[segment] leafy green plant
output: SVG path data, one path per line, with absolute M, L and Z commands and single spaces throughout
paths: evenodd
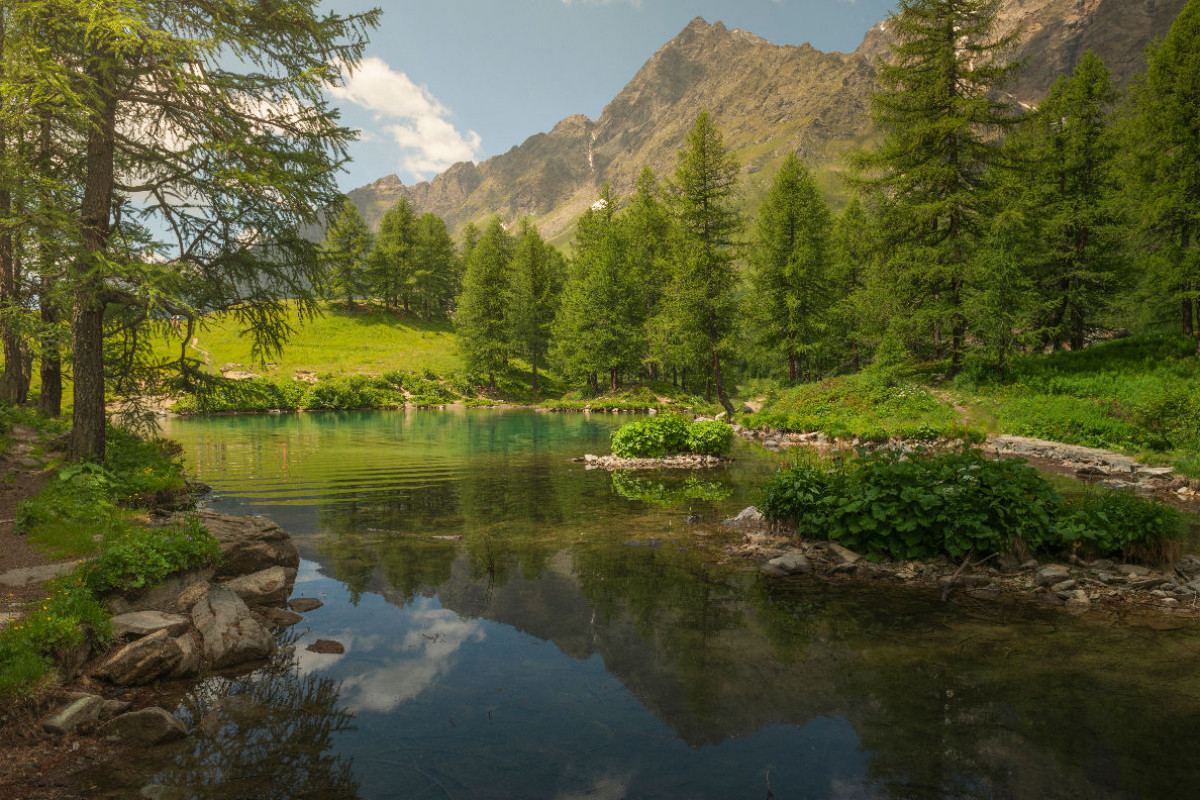
M 374 387 L 370 377 L 362 375 L 352 375 L 326 378 L 310 386 L 301 400 L 301 407 L 311 410 L 341 410 L 379 407 L 389 405 L 397 405 L 397 398 Z M 400 398 L 399 405 L 403 402 Z
M 47 598 L 27 604 L 25 616 L 0 630 L 0 698 L 27 691 L 38 683 L 52 668 L 55 657 L 67 651 L 88 636 L 94 644 L 103 644 L 111 639 L 109 615 L 88 588 L 72 575 L 51 583 Z
M 1064 547 L 1075 547 L 1089 554 L 1106 555 L 1139 556 L 1151 560 L 1162 554 L 1165 544 L 1177 540 L 1184 532 L 1185 520 L 1180 512 L 1162 503 L 1122 491 L 1091 491 L 1070 501 L 1069 512 L 1058 525 L 1055 544 Z
M 115 590 L 121 591 L 154 587 L 171 573 L 213 563 L 220 558 L 220 545 L 203 527 L 196 518 L 182 526 L 153 529 L 141 528 L 128 530 L 120 540 L 110 545 L 100 557 L 85 566 L 82 572 L 84 583 L 93 591 L 99 594 Z
M 734 435 L 732 427 L 722 422 L 716 421 L 693 422 L 688 428 L 686 446 L 688 452 L 705 455 L 721 455 L 728 452 L 732 447 Z
M 682 415 L 668 414 L 659 415 L 631 422 L 624 425 L 613 434 L 612 443 L 614 454 L 624 458 L 657 458 L 686 451 L 689 423 Z

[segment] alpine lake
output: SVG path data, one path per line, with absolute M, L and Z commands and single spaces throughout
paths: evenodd
M 169 419 L 162 433 L 184 444 L 189 473 L 215 489 L 205 506 L 217 512 L 267 515 L 291 533 L 303 557 L 294 596 L 319 598 L 325 604 L 281 636 L 280 655 L 254 673 L 206 679 L 182 696 L 176 714 L 204 732 L 87 774 L 94 797 L 320 799 L 617 798 L 1178 798 L 1200 795 L 1200 625 L 1162 615 L 1116 617 L 953 596 L 944 605 L 937 591 L 801 578 L 773 579 L 722 551 L 740 536 L 720 523 L 749 505 L 784 458 L 738 442 L 731 467 L 699 472 L 610 473 L 570 461 L 586 453 L 607 453 L 610 434 L 627 416 L 454 409 Z M 305 648 L 320 638 L 341 643 L 344 654 L 319 654 Z

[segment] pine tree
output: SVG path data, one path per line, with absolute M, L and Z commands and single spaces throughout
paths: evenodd
M 509 302 L 511 286 L 510 264 L 512 244 L 499 219 L 494 218 L 467 256 L 462 293 L 459 297 L 455 323 L 468 368 L 474 374 L 488 374 L 489 388 L 496 390 L 495 373 L 505 366 L 510 350 Z
M 645 349 L 644 306 L 640 276 L 631 263 L 631 244 L 628 230 L 622 225 L 617 212 L 618 200 L 607 185 L 602 189 L 599 201 L 581 217 L 577 227 L 574 257 L 570 264 L 559 313 L 554 323 L 555 359 L 562 374 L 573 378 L 586 377 L 593 390 L 598 390 L 597 374 L 605 374 L 613 392 L 619 388 L 621 374 L 639 366 Z
M 759 212 L 756 237 L 751 258 L 752 308 L 759 343 L 783 355 L 788 363 L 790 380 L 796 381 L 802 373 L 811 374 L 821 345 L 829 306 L 830 241 L 832 217 L 811 172 L 796 154 L 791 154 L 784 162 Z
M 1031 246 L 1023 251 L 1030 275 L 1039 290 L 1039 308 L 1033 318 L 1047 341 L 1057 345 L 1066 339 L 1074 350 L 1081 349 L 1099 314 L 1107 309 L 1123 269 L 1124 234 L 1115 211 L 1116 177 L 1114 166 L 1117 145 L 1109 127 L 1116 95 L 1107 66 L 1089 49 L 1069 76 L 1060 76 L 1038 108 L 1022 124 L 1007 143 L 1012 161 L 1020 166 L 1015 175 L 1000 185 L 1006 201 L 1026 204 L 1025 218 L 1034 228 L 1024 239 Z M 1013 234 L 1002 238 L 1005 248 L 1014 247 Z
M 735 238 L 742 226 L 735 198 L 739 168 L 736 160 L 725 148 L 722 137 L 707 112 L 701 112 L 687 136 L 685 149 L 680 153 L 671 188 L 670 206 L 679 231 L 673 254 L 675 268 L 658 325 L 672 327 L 678 340 L 702 340 L 705 344 L 712 386 L 720 403 L 731 417 L 735 412 L 724 388 L 721 360 L 734 319 L 733 291 L 738 279 L 734 264 Z
M 831 243 L 833 252 L 829 279 L 830 303 L 830 338 L 843 348 L 842 352 L 852 370 L 857 371 L 861 368 L 868 347 L 870 331 L 873 327 L 865 289 L 871 279 L 873 260 L 877 251 L 872 241 L 874 232 L 860 199 L 856 195 L 837 218 L 833 228 Z
M 514 245 L 510 270 L 512 278 L 509 320 L 511 327 L 514 350 L 530 362 L 532 373 L 532 390 L 535 395 L 539 392 L 538 379 L 539 365 L 543 364 L 550 344 L 551 326 L 559 306 L 563 282 L 562 261 L 555 250 L 544 242 L 535 226 L 527 219 L 523 219 Z
M 461 290 L 461 263 L 445 223 L 441 218 L 427 211 L 418 217 L 412 254 L 413 272 L 413 290 L 415 301 L 427 317 L 445 317 L 449 315 L 455 298 Z
M 1137 212 L 1146 235 L 1149 292 L 1159 306 L 1178 316 L 1183 332 L 1197 336 L 1197 351 L 1200 355 L 1200 138 L 1196 127 L 1200 114 L 1200 0 L 1189 0 L 1164 40 L 1147 51 L 1147 74 L 1132 94 L 1133 115 L 1127 127 L 1125 137 L 1135 162 L 1128 168 L 1136 190 Z
M 1008 104 L 997 99 L 997 89 L 1010 79 L 1016 69 L 1003 61 L 1013 37 L 995 37 L 994 26 L 999 0 L 899 0 L 898 8 L 886 25 L 896 42 L 891 61 L 878 62 L 879 91 L 872 99 L 872 118 L 884 137 L 877 150 L 859 157 L 856 164 L 867 176 L 864 185 L 879 192 L 884 202 L 889 294 L 896 299 L 901 315 L 893 320 L 894 334 L 913 343 L 919 337 L 932 337 L 938 350 L 943 330 L 950 332 L 951 373 L 960 371 L 969 320 L 963 310 L 964 280 L 981 235 L 988 229 L 988 197 L 981 190 L 987 168 L 997 161 L 1000 147 L 999 133 L 1014 120 Z
M 343 204 L 340 212 L 328 228 L 322 247 L 323 254 L 332 271 L 331 279 L 332 289 L 337 295 L 345 298 L 352 307 L 356 297 L 365 297 L 368 291 L 366 279 L 366 267 L 372 244 L 369 230 L 356 205 L 347 199 Z
M 412 300 L 414 247 L 416 238 L 417 218 L 414 208 L 407 198 L 401 198 L 396 205 L 385 213 L 380 222 L 380 228 L 375 237 L 375 246 L 369 258 L 369 284 L 374 294 L 382 299 L 386 308 L 397 311 L 402 308 L 407 314 Z

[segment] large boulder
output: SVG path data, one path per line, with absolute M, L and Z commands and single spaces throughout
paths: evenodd
M 171 636 L 179 636 L 191 627 L 191 620 L 185 616 L 157 611 L 137 611 L 118 615 L 111 620 L 113 636 L 118 639 L 144 637 L 166 629 Z
M 274 638 L 261 624 L 254 620 L 246 603 L 235 593 L 225 586 L 218 585 L 211 588 L 206 597 L 193 608 L 192 617 L 196 628 L 202 638 L 204 654 L 214 669 L 266 658 L 274 652 L 276 645 Z
M 178 665 L 183 656 L 183 652 L 174 638 L 165 629 L 121 647 L 96 670 L 96 676 L 118 685 L 132 685 L 143 684 L 171 673 Z
M 235 592 L 249 606 L 281 606 L 285 604 L 294 585 L 297 573 L 296 569 L 277 566 L 229 580 L 224 586 Z
M 245 575 L 278 566 L 294 569 L 299 566 L 299 555 L 288 534 L 274 522 L 262 517 L 243 517 L 204 512 L 199 515 L 202 524 L 220 542 L 223 558 L 217 572 L 217 577 L 231 577 Z
M 100 729 L 101 735 L 131 745 L 153 746 L 185 738 L 188 732 L 182 722 L 160 707 L 150 707 L 139 711 L 127 713 L 114 718 Z
M 201 568 L 179 572 L 166 576 L 160 585 L 132 597 L 118 595 L 107 598 L 110 612 L 117 616 L 143 611 L 162 611 L 176 613 L 186 613 L 196 601 L 197 594 L 212 578 L 216 571 L 214 567 Z

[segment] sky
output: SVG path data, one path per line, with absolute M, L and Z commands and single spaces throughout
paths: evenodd
M 629 82 L 644 62 L 697 16 L 751 32 L 780 45 L 809 43 L 821 50 L 853 51 L 871 26 L 887 17 L 895 0 L 374 0 L 325 0 L 324 9 L 348 15 L 376 6 L 384 9 L 381 24 L 373 33 L 363 60 L 346 85 L 329 89 L 346 125 L 360 130 L 362 139 L 351 147 L 351 161 L 338 183 L 345 192 L 394 172 L 408 185 L 430 179 L 457 161 L 481 161 L 504 152 L 576 113 L 597 119 L 606 104 Z

